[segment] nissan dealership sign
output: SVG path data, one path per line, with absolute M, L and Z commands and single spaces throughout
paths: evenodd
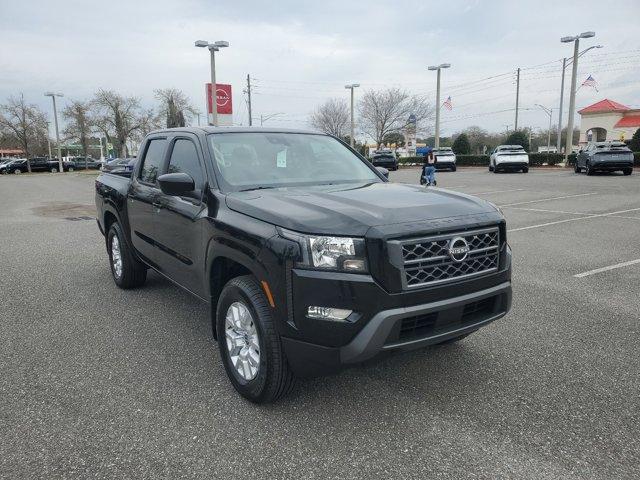
M 232 88 L 230 84 L 224 84 L 216 83 L 216 100 L 219 125 L 232 125 L 232 116 L 233 112 L 232 105 Z M 206 83 L 206 91 L 208 115 L 211 120 L 213 110 L 212 91 L 212 83 Z

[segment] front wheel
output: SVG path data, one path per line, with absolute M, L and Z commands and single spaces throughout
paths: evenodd
M 458 168 L 454 165 L 451 169 L 452 172 L 455 172 L 457 169 Z
M 16 169 L 12 172 L 15 174 L 20 174 L 23 172 L 19 169 Z
M 141 286 L 146 282 L 147 270 L 146 266 L 136 259 L 125 241 L 123 231 L 117 222 L 111 225 L 107 235 L 107 247 L 113 279 L 117 286 L 123 289 L 129 289 Z
M 52 167 L 50 170 L 51 173 L 57 173 L 58 171 L 59 170 L 55 167 Z
M 524 167 L 522 170 L 523 173 L 528 173 L 529 169 L 528 167 Z
M 294 378 L 289 368 L 268 302 L 255 277 L 248 275 L 234 278 L 227 283 L 219 297 L 216 315 L 216 328 L 220 354 L 227 374 L 236 391 L 249 400 L 256 403 L 268 403 L 276 400 L 290 391 L 294 383 Z
M 494 171 L 494 167 L 490 164 L 489 165 L 489 172 L 493 172 Z
M 633 169 L 632 168 L 628 168 L 628 169 L 623 170 L 623 174 L 627 176 L 632 174 Z
M 594 171 L 590 164 L 587 162 L 585 167 L 586 175 L 589 176 L 593 176 L 595 172 Z
M 74 171 L 74 167 L 69 167 L 68 170 L 68 172 L 72 172 Z

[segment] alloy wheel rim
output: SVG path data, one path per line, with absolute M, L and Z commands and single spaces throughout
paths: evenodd
M 111 242 L 111 248 L 112 264 L 114 273 L 116 278 L 120 278 L 122 274 L 122 257 L 118 237 L 114 235 Z
M 237 374 L 243 379 L 247 381 L 253 380 L 257 376 L 260 365 L 260 353 L 259 338 L 255 322 L 247 306 L 241 302 L 234 302 L 228 307 L 225 318 L 225 338 L 228 351 L 231 362 Z

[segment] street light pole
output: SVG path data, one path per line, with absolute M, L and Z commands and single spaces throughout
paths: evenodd
M 574 50 L 572 70 L 571 88 L 570 92 L 569 113 L 566 141 L 565 154 L 565 166 L 568 165 L 568 158 L 572 151 L 572 142 L 574 122 L 575 99 L 576 91 L 577 71 L 577 67 L 579 52 L 579 42 L 580 38 L 590 38 L 595 36 L 595 32 L 590 31 L 588 32 L 584 32 L 576 36 L 562 37 L 560 42 L 567 43 L 574 42 Z
M 59 130 L 57 112 L 56 101 L 56 97 L 61 97 L 65 96 L 61 93 L 45 92 L 44 96 L 49 96 L 52 98 L 53 104 L 54 117 L 56 138 L 58 156 L 59 168 L 59 172 L 64 173 L 59 134 Z
M 551 137 L 552 119 L 552 115 L 553 109 L 550 109 L 544 106 L 539 104 L 534 104 L 537 106 L 541 108 L 549 117 L 548 142 L 547 140 L 547 154 L 549 154 L 550 148 Z
M 361 86 L 358 84 L 352 83 L 354 84 L 345 85 L 345 89 L 350 89 L 350 145 L 353 149 L 355 144 L 354 135 L 355 122 L 354 119 L 354 88 Z
M 437 77 L 436 100 L 436 112 L 435 133 L 434 148 L 439 148 L 440 122 L 440 93 L 441 73 L 441 69 L 450 68 L 452 64 L 445 63 L 435 66 L 428 66 L 428 70 L 433 71 L 437 71 Z
M 564 95 L 565 73 L 567 64 L 567 60 L 572 61 L 572 59 L 568 59 L 565 57 L 562 61 L 561 89 L 560 96 L 559 108 L 558 112 L 557 145 L 557 153 L 561 153 L 561 136 L 562 126 L 563 104 Z M 603 45 L 596 45 L 588 48 L 579 53 L 578 58 L 585 54 L 590 50 L 596 48 L 603 48 Z
M 216 72 L 215 69 L 215 52 L 222 48 L 230 46 L 228 41 L 215 41 L 213 44 L 203 40 L 197 40 L 194 45 L 201 48 L 207 47 L 210 52 L 210 62 L 212 93 L 212 119 L 210 125 L 218 126 L 217 103 Z

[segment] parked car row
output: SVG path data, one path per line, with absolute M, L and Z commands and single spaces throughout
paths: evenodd
M 19 174 L 28 172 L 30 167 L 32 172 L 43 172 L 48 171 L 56 174 L 60 169 L 60 165 L 58 159 L 50 159 L 46 157 L 35 157 L 29 160 L 29 166 L 26 158 L 7 159 L 0 163 L 0 174 Z M 86 158 L 76 158 L 69 160 L 63 160 L 63 167 L 64 171 L 71 171 L 85 169 L 99 169 L 103 163 L 88 157 Z

